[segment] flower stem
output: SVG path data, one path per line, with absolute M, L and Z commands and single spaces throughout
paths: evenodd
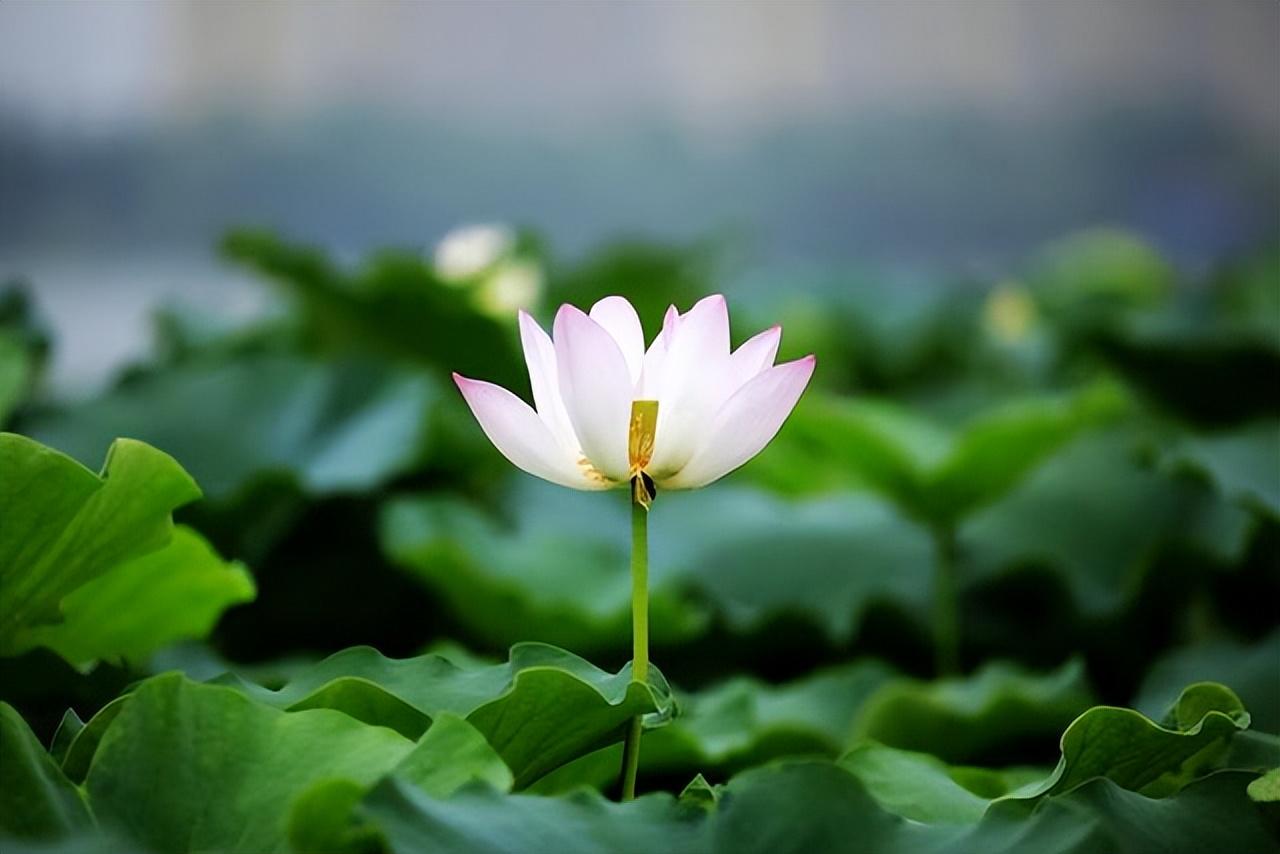
M 639 492 L 647 487 L 639 482 L 633 489 L 631 528 L 632 538 L 631 564 L 633 636 L 632 681 L 646 683 L 648 675 L 648 603 L 647 586 L 648 564 L 647 531 L 648 509 Z M 634 799 L 642 726 L 642 716 L 636 716 L 630 722 L 624 742 L 621 801 Z
M 934 529 L 936 555 L 933 615 L 936 671 L 940 676 L 953 675 L 958 671 L 959 647 L 959 631 L 956 554 L 956 538 L 954 526 L 942 525 Z

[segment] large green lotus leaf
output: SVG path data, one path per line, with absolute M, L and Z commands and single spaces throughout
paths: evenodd
M 1190 783 L 1224 767 L 1241 771 L 1256 771 L 1257 756 L 1243 757 L 1228 750 L 1229 744 L 1249 722 L 1237 698 L 1221 685 L 1202 683 L 1186 688 L 1171 711 L 1169 725 L 1164 727 L 1131 710 L 1111 707 L 1093 707 L 1074 721 L 1061 738 L 1061 759 L 1052 772 L 1029 768 L 999 770 L 951 766 L 930 754 L 904 751 L 874 742 L 860 743 L 841 759 L 841 764 L 855 774 L 886 810 L 916 821 L 965 824 L 979 821 L 993 801 L 1008 799 L 1034 799 L 1071 791 L 1091 779 L 1106 778 L 1120 787 L 1150 797 L 1169 797 Z M 1268 767 L 1274 756 L 1266 754 L 1261 765 Z
M 890 747 L 929 752 L 951 763 L 972 763 L 1031 742 L 1039 742 L 1057 735 L 1093 702 L 1079 661 L 1071 661 L 1052 673 L 1033 675 L 1007 663 L 992 662 L 970 676 L 929 682 L 903 678 L 886 683 L 862 706 L 853 728 L 854 739 L 872 739 Z
M 1061 739 L 1062 757 L 1056 770 L 1039 792 L 1061 793 L 1095 777 L 1105 777 L 1124 788 L 1152 797 L 1165 797 L 1216 767 L 1226 755 L 1232 736 L 1248 727 L 1250 717 L 1232 691 L 1216 683 L 1198 683 L 1185 689 L 1169 716 L 1168 726 L 1163 726 L 1132 710 L 1105 706 L 1092 708 L 1072 723 Z
M 81 792 L 65 776 L 54 760 L 44 749 L 18 712 L 6 703 L 0 702 L 0 837 L 7 836 L 32 839 L 47 839 L 65 836 L 81 829 L 92 827 L 94 822 Z
M 33 645 L 32 629 L 62 620 L 61 604 L 68 595 L 131 559 L 166 546 L 172 535 L 171 511 L 201 496 L 193 480 L 170 456 L 135 440 L 121 439 L 112 443 L 101 475 L 95 475 L 73 459 L 24 436 L 0 432 L 0 519 L 4 519 L 0 542 L 0 654 L 12 655 Z
M 189 528 L 178 526 L 168 546 L 129 560 L 73 591 L 62 601 L 63 622 L 34 628 L 26 636 L 28 643 L 50 647 L 71 662 L 83 665 L 99 660 L 142 662 L 153 652 L 177 641 L 207 636 L 225 609 L 254 598 L 256 585 L 243 565 L 223 561 L 201 536 Z
M 788 493 L 809 494 L 842 486 L 870 489 L 893 501 L 908 515 L 930 525 L 949 525 L 997 499 L 1019 483 L 1045 459 L 1086 426 L 1109 419 L 1125 405 L 1122 395 L 1111 385 L 1097 385 L 1071 396 L 1014 401 L 982 414 L 955 432 L 903 408 L 883 401 L 812 396 L 802 403 L 770 450 L 752 468 L 752 477 Z
M 1005 800 L 993 805 L 978 826 L 936 850 L 986 852 L 1058 852 L 1076 854 L 1111 851 L 1127 854 L 1195 854 L 1207 851 L 1274 852 L 1279 844 L 1274 826 L 1244 793 L 1254 774 L 1238 772 L 1219 772 L 1200 779 L 1169 798 L 1151 798 L 1120 787 L 1105 778 L 1088 781 L 1068 793 L 1038 801 Z
M 1267 420 L 1253 423 L 1228 432 L 1189 437 L 1171 451 L 1168 459 L 1172 465 L 1189 467 L 1200 471 L 1210 478 L 1219 490 L 1229 498 L 1258 508 L 1274 517 L 1280 517 L 1280 421 Z
M 1136 695 L 1133 707 L 1149 717 L 1158 718 L 1176 703 L 1183 686 L 1200 681 L 1214 681 L 1225 685 L 1238 695 L 1251 716 L 1251 728 L 1280 735 L 1280 629 L 1266 637 L 1251 644 L 1222 640 L 1201 643 L 1170 651 L 1151 667 Z
M 483 783 L 503 792 L 511 790 L 513 778 L 510 770 L 481 733 L 460 717 L 446 712 L 437 716 L 426 733 L 394 770 L 397 778 L 434 797 L 445 797 L 468 785 Z M 354 818 L 354 809 L 369 789 L 349 779 L 328 779 L 315 784 L 294 801 L 288 820 L 288 834 L 291 847 L 297 851 L 379 851 L 376 832 Z
M 260 703 L 231 687 L 193 683 L 178 674 L 166 674 L 142 682 L 103 734 L 83 787 L 93 810 L 104 826 L 117 827 L 153 851 L 272 851 L 284 848 L 287 813 L 297 797 L 324 780 L 344 780 L 366 788 L 391 771 L 441 794 L 470 779 L 495 780 L 494 760 L 463 721 L 451 721 L 443 735 L 426 735 L 417 743 L 385 727 L 372 726 L 330 709 L 314 709 L 287 713 Z
M 367 491 L 412 467 L 421 458 L 439 385 L 431 377 L 363 361 L 322 362 L 265 353 L 225 362 L 184 364 L 136 378 L 97 399 L 30 421 L 25 425 L 32 435 L 83 459 L 95 456 L 113 435 L 130 435 L 164 448 L 183 461 L 213 501 L 234 498 L 260 478 L 285 478 L 312 495 Z
M 1002 501 L 971 518 L 961 529 L 959 547 L 969 580 L 992 578 L 1018 566 L 1041 565 L 1057 571 L 1072 594 L 1075 606 L 1089 616 L 1114 613 L 1139 589 L 1148 568 L 1161 545 L 1171 542 L 1186 544 L 1226 563 L 1241 554 L 1250 528 L 1248 513 L 1221 501 L 1196 484 L 1173 479 L 1139 464 L 1128 436 L 1118 431 L 1083 437 L 1038 470 Z
M 539 854 L 609 851 L 636 852 L 662 851 L 737 854 L 807 854 L 814 851 L 864 851 L 879 854 L 942 854 L 946 852 L 1034 852 L 1046 854 L 1086 854 L 1101 851 L 1195 854 L 1204 850 L 1271 851 L 1276 845 L 1268 824 L 1244 792 L 1251 775 L 1215 774 L 1166 799 L 1156 800 L 1125 790 L 1104 779 L 1090 781 L 1069 793 L 1035 802 L 1003 801 L 976 824 L 929 824 L 905 819 L 883 809 L 853 773 L 836 763 L 809 761 L 770 765 L 745 772 L 720 789 L 714 806 L 655 793 L 621 805 L 587 792 L 556 798 L 467 789 L 446 800 L 433 799 L 396 780 L 382 783 L 365 801 L 361 810 L 383 834 L 391 852 L 516 852 Z
M 1044 780 L 1048 772 L 1039 768 L 987 769 L 948 765 L 931 754 L 897 749 L 869 741 L 856 746 L 840 759 L 840 764 L 854 774 L 884 810 L 911 820 L 934 824 L 974 824 L 982 818 L 993 799 L 1013 793 L 1021 787 Z
M 669 795 L 653 795 L 623 804 L 608 801 L 594 793 L 583 792 L 564 797 L 506 795 L 490 790 L 466 790 L 447 800 L 434 799 L 395 778 L 378 785 L 359 810 L 382 835 L 391 853 L 428 852 L 435 854 L 498 854 L 597 854 L 602 851 L 643 854 L 659 851 L 679 854 L 706 851 L 706 825 L 700 808 L 683 808 Z
M 481 732 L 514 773 L 517 787 L 522 787 L 572 759 L 622 738 L 624 725 L 635 715 L 651 715 L 650 723 L 657 727 L 675 712 L 671 692 L 660 672 L 652 668 L 648 684 L 632 683 L 629 665 L 613 675 L 566 651 L 536 642 L 514 645 L 508 663 L 462 667 L 437 654 L 402 660 L 390 659 L 369 648 L 353 648 L 333 655 L 274 691 L 231 677 L 224 679 L 264 704 L 287 710 L 322 708 L 339 710 L 366 723 L 389 727 L 408 737 L 417 738 L 437 715 L 446 712 L 460 715 Z
M 640 755 L 640 778 L 687 779 L 701 772 L 722 780 L 734 772 L 778 757 L 803 755 L 835 757 L 844 750 L 853 718 L 865 700 L 893 674 L 887 666 L 877 661 L 863 661 L 821 671 L 783 685 L 772 685 L 751 677 L 738 677 L 698 692 L 680 693 L 680 715 L 667 726 L 645 734 Z M 533 790 L 551 794 L 584 785 L 602 789 L 617 779 L 621 750 L 617 746 L 577 759 L 540 780 Z

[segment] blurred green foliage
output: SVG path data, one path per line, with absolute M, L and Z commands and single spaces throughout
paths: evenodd
M 847 850 L 851 838 L 878 851 L 1276 850 L 1277 818 L 1264 772 L 1280 763 L 1280 252 L 1251 253 L 1191 280 L 1135 236 L 1105 228 L 1067 237 L 992 280 L 891 285 L 838 270 L 807 291 L 783 275 L 736 294 L 714 247 L 617 243 L 573 263 L 552 257 L 534 233 L 518 233 L 505 255 L 463 280 L 444 276 L 420 253 L 387 250 L 351 265 L 263 232 L 234 232 L 222 244 L 226 257 L 262 275 L 280 299 L 278 309 L 239 326 L 173 306 L 158 314 L 155 353 L 89 400 L 64 401 L 42 381 L 51 341 L 20 289 L 0 296 L 0 427 L 0 539 L 0 838 L 6 851 L 61 838 L 64 850 L 416 851 Z M 817 353 L 815 384 L 772 445 L 739 473 L 705 491 L 660 495 L 651 512 L 654 672 L 648 685 L 630 685 L 626 497 L 554 488 L 513 470 L 489 444 L 448 382 L 452 370 L 528 392 L 513 310 L 493 290 L 505 264 L 520 264 L 523 307 L 546 322 L 558 304 L 627 295 L 652 335 L 668 303 L 685 308 L 727 278 L 736 342 L 774 321 L 784 325 L 783 358 Z M 960 601 L 959 673 L 939 679 L 930 654 L 935 567 L 949 561 Z M 611 804 L 623 721 L 647 714 L 639 802 Z

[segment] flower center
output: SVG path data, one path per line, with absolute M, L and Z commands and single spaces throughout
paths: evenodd
M 658 400 L 634 400 L 632 406 L 629 434 L 629 453 L 630 475 L 633 478 L 641 474 L 652 458 L 655 444 Z

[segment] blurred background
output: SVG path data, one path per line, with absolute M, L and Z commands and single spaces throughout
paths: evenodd
M 98 469 L 114 437 L 137 437 L 174 456 L 205 492 L 175 516 L 216 567 L 239 560 L 246 582 L 204 600 L 206 621 L 169 632 L 122 608 L 101 635 L 59 623 L 72 637 L 0 662 L 0 692 L 47 738 L 70 705 L 85 718 L 137 677 L 177 667 L 200 679 L 227 669 L 274 686 L 314 659 L 357 643 L 400 657 L 437 649 L 459 663 L 504 659 L 518 640 L 552 642 L 614 670 L 630 657 L 626 498 L 554 488 L 516 471 L 487 442 L 448 379 L 453 370 L 529 393 L 514 314 L 522 306 L 547 324 L 558 304 L 626 294 L 653 334 L 664 308 L 727 292 L 737 341 L 779 322 L 784 359 L 817 353 L 814 382 L 775 442 L 752 463 L 706 491 L 658 496 L 652 520 L 654 661 L 674 684 L 687 715 L 670 730 L 705 752 L 645 748 L 647 785 L 682 786 L 699 769 L 719 777 L 780 753 L 842 753 L 852 731 L 961 762 L 1054 764 L 1063 727 L 1092 702 L 1127 704 L 1159 719 L 1184 684 L 1211 678 L 1237 690 L 1260 730 L 1280 733 L 1280 101 L 1280 4 L 1273 2 L 989 2 L 933 3 L 0 3 L 0 423 Z M 940 720 L 897 736 L 898 705 L 867 701 L 881 690 L 919 692 Z M 946 583 L 954 579 L 961 622 L 958 650 L 936 650 Z M 611 781 L 615 758 L 546 785 Z M 188 606 L 159 601 L 152 612 L 188 614 Z
M 230 225 L 260 225 L 348 257 L 382 245 L 426 248 L 459 223 L 500 221 L 536 228 L 560 256 L 574 258 L 619 235 L 680 242 L 713 238 L 733 246 L 737 263 L 721 270 L 719 285 L 732 290 L 750 271 L 844 269 L 1000 277 L 1044 241 L 1084 227 L 1119 225 L 1143 235 L 1185 271 L 1197 272 L 1280 231 L 1279 7 L 1267 0 L 1022 3 L 949 3 L 399 3 L 4 3 L 0 14 L 0 277 L 27 276 L 62 341 L 51 362 L 54 381 L 81 390 L 101 383 L 122 359 L 139 356 L 147 312 L 158 302 L 175 300 L 243 316 L 262 309 L 262 294 L 211 250 Z

